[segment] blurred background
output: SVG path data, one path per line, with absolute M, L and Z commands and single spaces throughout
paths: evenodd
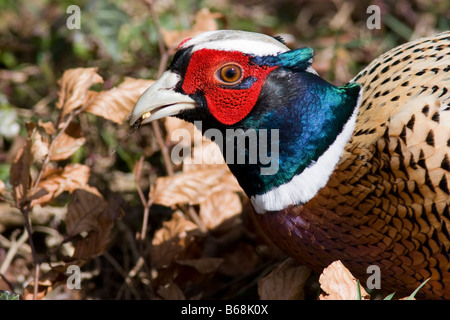
M 311 46 L 316 52 L 313 66 L 326 80 L 339 85 L 346 83 L 378 55 L 404 42 L 450 29 L 450 2 L 445 0 L 375 0 L 371 1 L 323 0 L 316 1 L 262 0 L 156 0 L 152 1 L 88 0 L 75 1 L 57 0 L 0 0 L 0 181 L 8 181 L 12 162 L 26 136 L 25 122 L 51 121 L 57 117 L 58 81 L 66 69 L 80 67 L 97 67 L 105 82 L 93 90 L 110 89 L 126 77 L 155 79 L 161 66 L 161 32 L 164 37 L 166 48 L 175 45 L 169 36 L 180 37 L 183 30 L 191 30 L 195 24 L 210 23 L 211 18 L 206 21 L 196 21 L 196 15 L 203 8 L 209 9 L 218 28 L 246 30 L 282 36 L 290 47 Z M 123 220 L 133 235 L 141 226 L 142 205 L 136 192 L 132 172 L 142 153 L 148 159 L 142 170 L 150 178 L 142 182 L 144 191 L 159 176 L 165 176 L 165 171 L 160 150 L 150 126 L 142 128 L 123 144 L 130 132 L 127 123 L 119 124 L 88 114 L 80 117 L 79 122 L 87 141 L 66 163 L 85 163 L 92 169 L 90 183 L 98 188 L 107 199 L 120 198 L 126 203 L 127 215 Z M 123 271 L 116 263 L 122 261 L 124 248 L 121 239 L 130 236 L 122 229 L 111 239 L 109 258 L 100 257 L 91 262 L 91 270 L 97 270 L 102 265 L 103 274 L 91 272 L 88 284 L 78 298 L 136 298 L 138 293 L 122 289 Z M 23 227 L 23 222 L 8 204 L 0 202 L 0 262 L 5 259 L 8 243 L 17 228 Z M 29 252 L 25 250 L 13 262 L 6 281 L 18 286 L 23 284 L 29 275 L 32 262 Z M 152 208 L 149 225 L 153 231 L 171 215 L 169 209 L 157 207 Z M 222 274 L 227 279 L 237 279 L 235 284 L 247 283 L 248 292 L 244 297 L 255 298 L 255 283 L 236 271 Z M 43 212 L 52 216 L 53 221 L 34 219 L 35 226 L 51 227 L 57 212 L 67 203 L 59 199 Z M 72 13 L 66 13 L 67 7 L 76 4 L 81 10 L 80 29 L 68 29 L 67 22 Z M 221 291 L 212 291 L 204 295 L 211 298 L 242 297 L 242 291 L 229 286 Z M 366 22 L 373 13 L 366 10 L 370 5 L 377 5 L 381 13 L 380 29 L 369 29 Z M 38 249 L 44 253 L 48 246 L 48 232 L 36 231 L 47 235 L 36 238 Z M 251 247 L 239 250 L 240 255 L 232 258 L 246 257 Z M 262 269 L 254 269 L 246 275 L 254 279 Z M 141 293 L 140 298 L 155 298 L 155 293 Z M 1 289 L 9 287 L 4 282 Z

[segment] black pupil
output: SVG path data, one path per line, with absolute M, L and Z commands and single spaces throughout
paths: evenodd
M 225 75 L 226 79 L 231 79 L 232 81 L 235 77 L 237 73 L 236 69 L 234 68 L 236 67 L 230 67 L 225 71 Z

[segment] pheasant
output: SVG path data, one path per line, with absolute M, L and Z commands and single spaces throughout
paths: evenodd
M 278 38 L 243 31 L 219 30 L 198 35 L 182 42 L 169 67 L 159 80 L 142 94 L 131 114 L 131 125 L 136 127 L 167 116 L 174 116 L 200 125 L 204 134 L 212 130 L 231 171 L 252 203 L 256 218 L 264 231 L 273 242 L 288 254 L 314 270 L 320 271 L 334 261 L 339 259 L 358 279 L 367 279 L 367 267 L 375 265 L 380 268 L 382 290 L 408 294 L 429 278 L 417 297 L 428 299 L 450 299 L 450 194 L 450 31 L 404 44 L 385 53 L 371 63 L 346 85 L 337 87 L 322 79 L 312 67 L 313 50 L 309 48 L 291 50 Z M 253 139 L 255 134 L 266 139 Z

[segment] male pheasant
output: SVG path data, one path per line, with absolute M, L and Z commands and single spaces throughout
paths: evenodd
M 450 194 L 450 31 L 407 43 L 391 50 L 375 60 L 346 85 L 337 87 L 320 78 L 311 66 L 313 51 L 309 47 L 290 51 L 279 39 L 255 33 L 222 30 L 202 34 L 187 40 L 181 44 L 170 66 L 160 79 L 141 96 L 131 115 L 131 124 L 137 126 L 167 116 L 175 116 L 198 125 L 221 146 L 228 165 L 252 203 L 257 219 L 268 236 L 287 253 L 312 269 L 320 271 L 335 260 L 341 260 L 359 280 L 367 277 L 367 269 L 371 264 L 381 267 L 381 289 L 408 294 L 429 278 L 417 297 L 433 299 L 450 299 Z

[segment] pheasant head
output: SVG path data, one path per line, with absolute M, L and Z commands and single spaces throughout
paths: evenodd
M 154 85 L 141 96 L 132 113 L 131 125 L 139 125 L 168 116 L 174 116 L 201 126 L 203 133 L 209 130 L 219 130 L 221 139 L 215 140 L 221 147 L 227 164 L 250 199 L 257 213 L 280 210 L 289 206 L 306 203 L 326 184 L 343 151 L 345 145 L 350 138 L 354 128 L 361 92 L 360 85 L 353 83 L 340 87 L 334 86 L 321 78 L 312 67 L 313 50 L 309 48 L 290 50 L 280 39 L 250 32 L 222 30 L 204 33 L 183 42 L 178 49 L 169 68 Z

